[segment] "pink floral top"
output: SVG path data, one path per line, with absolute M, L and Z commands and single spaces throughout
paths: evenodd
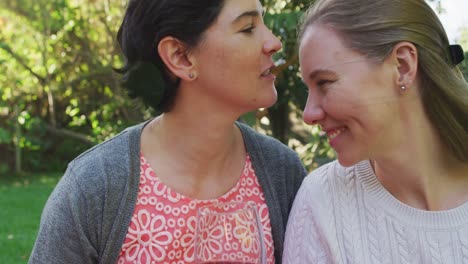
M 267 252 L 267 263 L 274 263 L 274 247 L 268 210 L 262 189 L 258 181 L 248 155 L 247 157 L 242 175 L 236 185 L 228 192 L 217 199 L 207 200 L 196 200 L 177 193 L 160 181 L 141 152 L 140 159 L 141 172 L 139 190 L 135 209 L 117 264 L 147 264 L 166 263 L 171 264 L 194 263 L 194 239 L 196 223 L 196 215 L 198 207 L 216 203 L 234 201 L 243 202 L 251 201 L 256 202 L 263 227 Z

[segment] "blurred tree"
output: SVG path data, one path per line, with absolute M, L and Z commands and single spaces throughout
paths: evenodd
M 126 126 L 143 119 L 143 110 L 130 106 L 132 103 L 117 85 L 117 79 L 112 70 L 112 66 L 118 66 L 120 62 L 119 51 L 114 41 L 117 28 L 125 5 L 125 1 L 111 3 L 106 0 L 95 1 L 41 0 L 19 0 L 17 1 L 1 1 L 0 6 L 0 66 L 3 73 L 0 78 L 1 92 L 0 114 L 2 118 L 0 122 L 0 148 L 10 167 L 13 161 L 7 153 L 13 151 L 13 136 L 15 124 L 20 124 L 23 132 L 16 144 L 25 152 L 25 166 L 31 169 L 63 169 L 64 164 L 86 148 L 113 135 Z M 19 109 L 18 116 L 12 111 L 15 104 Z M 44 162 L 48 158 L 53 162 Z

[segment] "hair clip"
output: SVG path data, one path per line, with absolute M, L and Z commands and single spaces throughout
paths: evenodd
M 460 45 L 456 44 L 452 44 L 454 45 L 450 45 L 449 48 L 450 58 L 453 65 L 457 65 L 464 60 L 464 53 L 463 49 Z

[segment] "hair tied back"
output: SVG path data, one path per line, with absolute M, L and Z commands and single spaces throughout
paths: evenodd
M 449 54 L 450 52 L 451 61 L 453 65 L 457 65 L 464 60 L 464 53 L 463 49 L 460 45 L 456 44 L 454 44 L 449 46 Z
M 159 69 L 157 66 L 150 62 L 142 61 L 138 61 L 132 65 L 124 75 L 121 83 L 124 87 L 128 89 L 128 93 L 131 98 L 136 98 L 140 95 L 146 105 L 155 106 L 159 106 L 163 97 L 165 91 L 165 87 L 161 71 Z

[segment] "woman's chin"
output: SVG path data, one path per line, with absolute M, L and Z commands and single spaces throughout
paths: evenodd
M 251 111 L 253 111 L 262 108 L 269 108 L 273 106 L 277 101 L 277 98 L 276 94 L 272 94 L 271 96 L 266 96 L 262 98 L 260 98 L 256 100 L 255 101 Z

